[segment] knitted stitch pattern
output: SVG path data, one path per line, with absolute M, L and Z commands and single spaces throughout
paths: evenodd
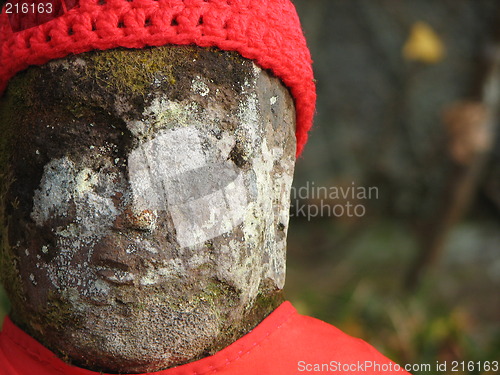
M 77 5 L 71 0 L 72 8 L 62 6 L 61 15 L 44 23 L 28 28 L 19 30 L 12 26 L 12 20 L 6 13 L 4 8 L 0 17 L 0 95 L 4 92 L 10 79 L 17 73 L 32 65 L 41 65 L 53 59 L 94 50 L 105 50 L 118 47 L 141 48 L 146 46 L 179 45 L 197 45 L 201 47 L 216 47 L 223 50 L 236 51 L 244 57 L 253 60 L 262 68 L 271 70 L 289 89 L 294 99 L 297 118 L 296 136 L 298 156 L 301 152 L 307 140 L 307 133 L 311 126 L 315 109 L 316 95 L 310 56 L 295 8 L 289 0 L 80 0 Z

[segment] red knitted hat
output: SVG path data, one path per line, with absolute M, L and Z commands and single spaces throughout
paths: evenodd
M 10 0 L 4 7 L 0 16 L 0 96 L 4 91 L 10 78 L 31 65 L 41 65 L 53 59 L 94 50 L 104 50 L 118 47 L 139 48 L 172 44 L 179 45 L 191 44 L 206 47 L 214 46 L 224 50 L 236 51 L 246 58 L 254 60 L 262 68 L 271 70 L 289 89 L 295 101 L 297 120 L 296 136 L 298 156 L 301 152 L 307 140 L 307 133 L 312 124 L 316 98 L 311 59 L 295 8 L 289 0 Z

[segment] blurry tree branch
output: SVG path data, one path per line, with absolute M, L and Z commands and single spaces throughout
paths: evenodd
M 500 103 L 500 41 L 496 45 L 489 49 L 486 57 L 487 68 L 484 76 L 481 80 L 481 91 L 476 100 L 461 101 L 454 103 L 443 111 L 443 122 L 447 135 L 447 155 L 451 164 L 450 173 L 447 184 L 444 188 L 440 207 L 436 209 L 437 215 L 427 223 L 422 234 L 420 243 L 421 249 L 407 276 L 406 287 L 411 290 L 417 288 L 426 270 L 436 264 L 444 250 L 451 230 L 462 219 L 478 189 L 485 166 L 494 148 L 494 141 L 498 124 L 498 111 Z

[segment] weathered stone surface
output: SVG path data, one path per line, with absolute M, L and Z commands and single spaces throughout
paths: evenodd
M 0 104 L 3 168 L 11 178 L 2 180 L 4 198 L 2 266 L 4 283 L 12 300 L 14 321 L 61 357 L 82 367 L 109 372 L 146 372 L 184 363 L 217 351 L 252 328 L 279 303 L 285 275 L 285 241 L 288 224 L 288 198 L 293 172 L 295 147 L 293 102 L 288 92 L 277 79 L 236 54 L 191 47 L 168 47 L 142 50 L 119 50 L 84 54 L 55 61 L 17 75 Z

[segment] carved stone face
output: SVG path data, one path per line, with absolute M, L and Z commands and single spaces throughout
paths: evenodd
M 4 281 L 13 301 L 14 317 L 49 348 L 81 365 L 95 369 L 122 371 L 152 371 L 196 358 L 213 349 L 222 332 L 232 331 L 235 337 L 246 328 L 240 323 L 260 294 L 283 288 L 285 272 L 285 241 L 288 222 L 288 198 L 293 173 L 295 146 L 293 102 L 279 81 L 238 55 L 192 49 L 169 58 L 183 68 L 176 73 L 162 68 L 151 74 L 143 91 L 135 92 L 129 81 L 109 73 L 101 86 L 102 67 L 117 57 L 158 52 L 130 51 L 84 55 L 53 62 L 17 79 L 2 106 L 8 127 L 18 126 L 9 139 L 11 181 L 6 193 L 6 203 L 4 221 L 7 226 L 3 258 L 13 260 Z M 10 97 L 23 96 L 30 106 L 13 113 L 5 108 L 14 104 Z M 229 70 L 221 80 L 221 71 L 199 68 L 211 63 Z M 25 79 L 32 87 L 24 93 L 15 91 Z M 56 87 L 44 87 L 41 82 L 54 82 L 54 76 L 60 77 Z M 127 364 L 123 370 L 112 364 Z M 128 69 L 140 69 L 129 63 Z

